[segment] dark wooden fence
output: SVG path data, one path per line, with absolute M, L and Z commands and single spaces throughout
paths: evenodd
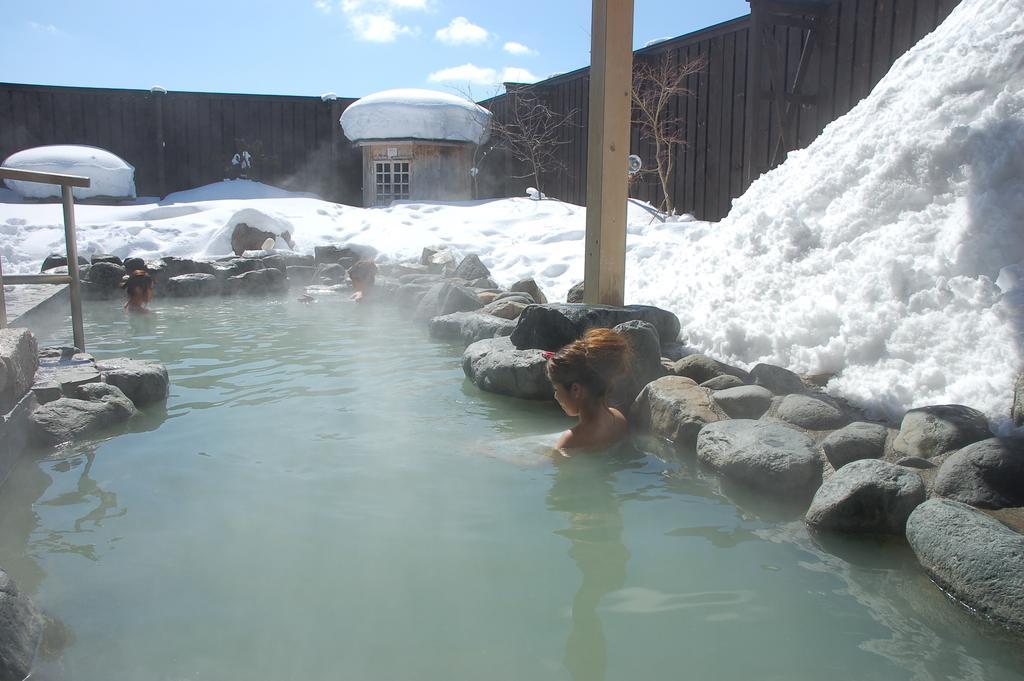
M 635 60 L 658 59 L 667 53 L 676 62 L 706 61 L 706 68 L 686 80 L 692 96 L 676 98 L 670 106 L 684 119 L 686 144 L 678 150 L 671 194 L 678 209 L 712 221 L 726 216 L 732 203 L 761 173 L 783 162 L 788 151 L 808 146 L 828 123 L 842 116 L 867 95 L 900 56 L 947 17 L 960 0 L 751 0 L 751 15 L 636 51 Z M 582 205 L 586 199 L 587 105 L 589 94 L 589 69 L 582 69 L 507 93 L 484 103 L 499 118 L 508 115 L 511 99 L 525 90 L 559 113 L 577 111 L 578 124 L 564 128 L 559 153 L 564 169 L 545 176 L 543 188 L 548 195 Z M 508 176 L 522 173 L 522 168 L 496 151 L 481 164 L 481 186 L 492 195 L 522 195 L 532 179 L 513 179 Z M 631 195 L 659 205 L 663 196 L 656 176 L 646 175 L 635 185 Z M 634 131 L 631 149 L 651 168 L 653 149 Z
M 315 192 L 323 197 L 355 205 L 361 204 L 361 154 L 343 136 L 337 118 L 354 99 L 323 100 L 318 97 L 271 96 L 59 87 L 12 84 L 0 84 L 0 160 L 21 149 L 48 144 L 88 144 L 108 149 L 135 166 L 138 194 L 159 196 L 231 177 L 236 171 L 230 160 L 243 147 L 255 155 L 252 176 L 283 188 Z
M 781 163 L 789 151 L 807 146 L 827 124 L 849 111 L 886 74 L 895 60 L 946 17 L 960 0 L 751 0 L 751 15 L 638 50 L 634 59 L 704 60 L 706 67 L 686 80 L 692 95 L 675 99 L 671 105 L 684 121 L 686 144 L 678 149 L 671 191 L 677 209 L 712 221 L 726 216 L 732 203 L 761 173 Z M 216 181 L 230 174 L 230 160 L 241 142 L 263 149 L 254 166 L 255 177 L 285 188 L 315 192 L 328 199 L 361 206 L 361 164 L 359 151 L 344 138 L 337 118 L 354 99 L 323 101 L 319 98 L 76 88 L 0 84 L 0 158 L 30 146 L 65 143 L 90 144 L 109 149 L 134 165 L 140 195 L 160 195 Z M 509 93 L 483 102 L 499 120 L 506 120 L 516 92 L 531 92 L 560 114 L 575 112 L 574 124 L 561 127 L 558 152 L 564 168 L 543 178 L 543 188 L 548 195 L 579 204 L 585 204 L 589 80 L 587 68 L 530 85 L 511 88 Z M 499 150 L 488 152 L 480 163 L 479 192 L 480 196 L 521 196 L 533 180 L 512 178 L 524 170 Z M 656 177 L 646 176 L 634 185 L 632 195 L 659 204 L 663 198 Z M 634 130 L 632 148 L 650 167 L 653 151 Z

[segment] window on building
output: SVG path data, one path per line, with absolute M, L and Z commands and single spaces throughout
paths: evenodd
M 411 161 L 375 161 L 376 205 L 386 205 L 393 200 L 410 199 L 410 171 Z

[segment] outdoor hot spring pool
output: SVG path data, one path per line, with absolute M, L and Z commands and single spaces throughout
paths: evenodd
M 22 462 L 0 491 L 0 564 L 58 622 L 38 664 L 38 678 L 76 681 L 222 679 L 618 680 L 1024 679 L 1022 643 L 955 606 L 923 576 L 907 548 L 862 541 L 815 541 L 796 514 L 720 487 L 688 458 L 664 460 L 641 450 L 552 462 L 541 447 L 569 423 L 555 406 L 485 395 L 463 379 L 460 348 L 428 341 L 425 329 L 394 308 L 355 305 L 335 295 L 304 306 L 290 296 L 279 299 L 222 299 L 157 302 L 153 316 L 127 318 L 115 301 L 86 308 L 88 350 L 98 357 L 127 356 L 164 361 L 173 381 L 166 409 L 148 410 L 124 435 Z

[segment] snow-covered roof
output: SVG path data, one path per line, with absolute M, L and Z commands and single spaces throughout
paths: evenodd
M 480 144 L 489 138 L 491 113 L 479 105 L 455 95 L 424 89 L 395 89 L 372 94 L 362 98 L 343 111 L 340 121 L 346 136 L 353 141 L 397 139 L 444 140 Z
M 136 198 L 134 179 L 134 167 L 113 153 L 97 147 L 81 145 L 51 145 L 27 149 L 14 153 L 3 162 L 2 166 L 23 170 L 85 176 L 90 178 L 92 184 L 87 188 L 75 188 L 72 195 L 76 198 L 106 197 L 128 199 Z M 60 197 L 61 187 L 57 185 L 15 180 L 5 180 L 6 185 L 22 197 L 38 199 Z

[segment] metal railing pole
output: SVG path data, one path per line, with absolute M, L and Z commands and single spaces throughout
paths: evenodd
M 6 301 L 4 287 L 4 281 L 2 267 L 2 261 L 0 261 L 0 328 L 6 328 L 7 324 Z
M 85 339 L 81 300 L 81 293 L 79 273 L 72 187 L 66 183 L 62 183 L 61 188 L 64 217 L 68 272 L 71 278 L 69 287 L 74 343 L 80 351 L 85 351 Z

